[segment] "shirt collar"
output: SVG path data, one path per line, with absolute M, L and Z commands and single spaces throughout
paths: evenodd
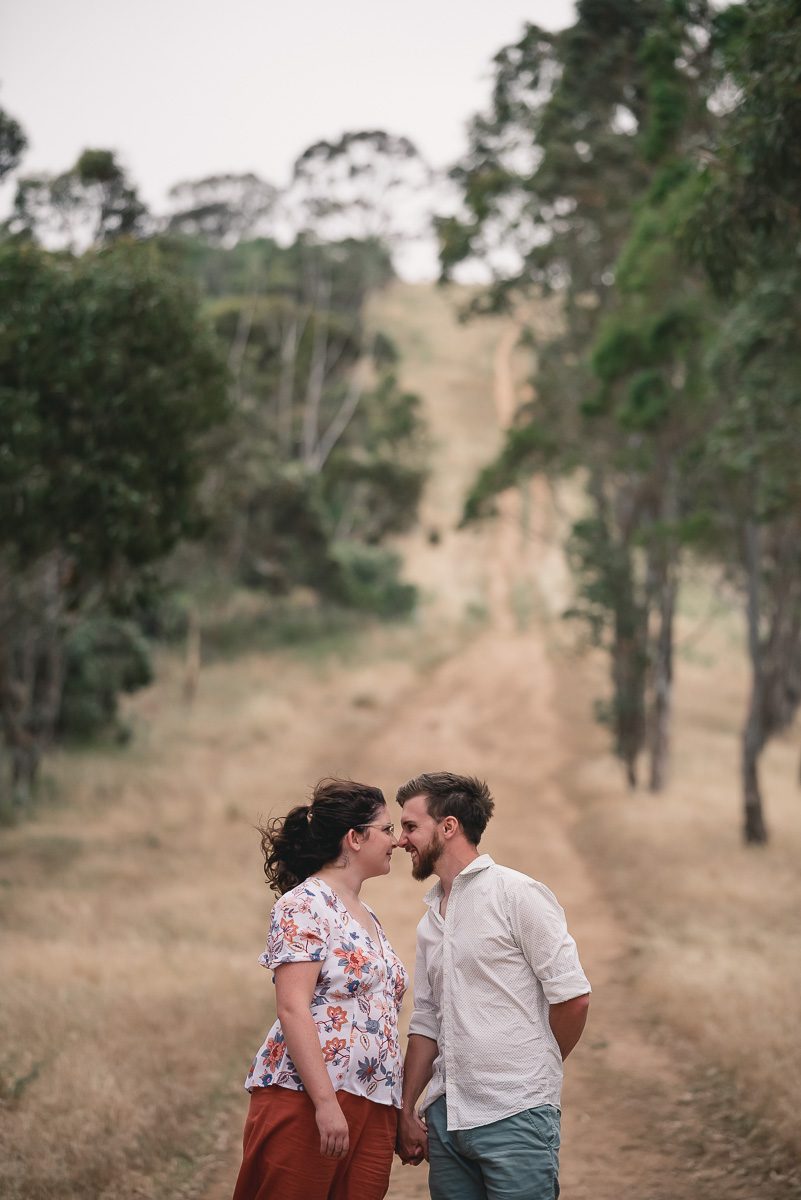
M 482 854 L 466 866 L 456 877 L 454 883 L 461 878 L 482 871 L 495 863 L 489 854 Z M 442 883 L 438 880 L 436 884 L 424 895 L 424 902 L 438 913 L 444 891 Z

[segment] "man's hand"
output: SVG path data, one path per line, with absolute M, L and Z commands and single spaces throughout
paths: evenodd
M 402 1109 L 399 1117 L 396 1152 L 404 1164 L 419 1165 L 424 1160 L 428 1161 L 428 1138 L 426 1126 L 414 1110 L 408 1112 Z
M 332 1102 L 321 1103 L 316 1109 L 315 1116 L 320 1138 L 320 1151 L 323 1156 L 338 1158 L 343 1157 L 347 1152 L 349 1145 L 349 1133 L 347 1121 L 338 1103 L 336 1099 Z

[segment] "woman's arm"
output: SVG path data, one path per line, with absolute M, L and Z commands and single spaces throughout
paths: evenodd
M 275 982 L 277 1003 L 277 1013 L 291 1059 L 315 1108 L 316 1121 L 320 1135 L 320 1148 L 323 1155 L 340 1158 L 347 1152 L 349 1143 L 348 1126 L 339 1104 L 329 1075 L 324 1063 L 317 1031 L 310 1009 L 315 986 L 320 972 L 320 962 L 286 963 L 275 967 Z

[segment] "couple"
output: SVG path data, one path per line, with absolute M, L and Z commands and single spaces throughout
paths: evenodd
M 386 1194 L 394 1149 L 405 1163 L 430 1162 L 429 1185 L 433 1200 L 554 1200 L 558 1195 L 559 1110 L 563 1060 L 580 1039 L 591 991 L 556 899 L 545 886 L 478 853 L 477 846 L 495 807 L 486 783 L 445 772 L 420 775 L 397 790 L 402 812 L 399 839 L 381 790 L 349 781 L 323 780 L 310 801 L 261 830 L 267 880 L 277 893 L 267 945 L 259 961 L 274 971 L 278 1016 L 245 1081 L 251 1096 L 244 1136 L 244 1154 L 233 1200 L 378 1200 Z M 363 880 L 388 873 L 396 846 L 410 853 L 414 878 L 440 877 L 425 898 L 428 910 L 418 926 L 414 1000 L 405 1065 L 401 1063 L 397 1020 L 408 977 L 374 913 L 358 897 Z M 420 1116 L 415 1105 L 428 1085 Z

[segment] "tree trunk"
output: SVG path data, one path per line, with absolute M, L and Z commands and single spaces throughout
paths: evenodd
M 753 708 L 749 714 L 743 737 L 742 771 L 744 803 L 744 821 L 743 830 L 744 840 L 749 844 L 765 844 L 769 839 L 764 817 L 758 777 L 758 762 L 760 750 L 759 746 L 758 719 L 754 719 Z
M 307 383 L 304 411 L 303 432 L 303 460 L 307 465 L 311 462 L 318 443 L 320 407 L 324 387 L 328 354 L 328 303 L 330 295 L 330 284 L 324 283 L 319 289 L 314 320 L 315 324 L 311 362 Z
M 291 456 L 292 444 L 292 409 L 294 393 L 297 352 L 299 340 L 299 325 L 297 316 L 293 316 L 282 332 L 281 353 L 281 367 L 278 394 L 278 405 L 277 420 L 279 453 L 284 460 Z
M 37 746 L 36 740 L 25 724 L 27 704 L 26 690 L 14 677 L 12 659 L 7 646 L 0 645 L 0 713 L 4 740 L 11 760 L 11 779 L 13 806 L 20 811 L 28 806 L 41 752 Z
M 628 784 L 633 790 L 637 784 L 637 760 L 643 745 L 644 735 L 644 688 L 643 651 L 636 633 L 632 636 L 625 637 L 617 635 L 613 649 L 613 679 L 615 691 L 615 716 L 617 752 L 625 766 Z
M 743 835 L 747 844 L 764 844 L 768 840 L 758 779 L 758 762 L 764 743 L 762 715 L 762 694 L 763 684 L 762 651 L 759 627 L 759 599 L 761 571 L 761 553 L 759 529 L 755 521 L 751 520 L 746 525 L 747 597 L 748 644 L 752 670 L 752 682 L 749 712 L 742 738 L 742 768 L 744 815 Z
M 183 693 L 185 703 L 191 706 L 195 697 L 199 680 L 201 665 L 201 636 L 199 616 L 197 608 L 193 603 L 189 610 L 187 634 L 185 670 Z
M 21 813 L 27 810 L 31 802 L 42 754 L 42 745 L 32 737 L 29 742 L 23 745 L 14 745 L 12 753 L 12 794 L 14 808 Z
M 672 572 L 668 571 L 662 583 L 659 610 L 659 635 L 656 643 L 652 676 L 653 704 L 649 734 L 650 766 L 649 791 L 660 792 L 667 782 L 670 756 L 670 740 L 672 709 L 673 660 L 673 627 L 677 589 L 677 580 Z
M 364 388 L 367 369 L 367 360 L 363 356 L 355 364 L 346 395 L 337 413 L 309 459 L 307 464 L 312 472 L 317 474 L 321 471 L 331 452 L 346 429 L 356 410 Z
M 241 397 L 241 372 L 248 343 L 257 301 L 255 295 L 249 307 L 245 308 L 244 304 L 240 309 L 235 333 L 229 353 L 229 368 L 234 380 L 237 393 Z

